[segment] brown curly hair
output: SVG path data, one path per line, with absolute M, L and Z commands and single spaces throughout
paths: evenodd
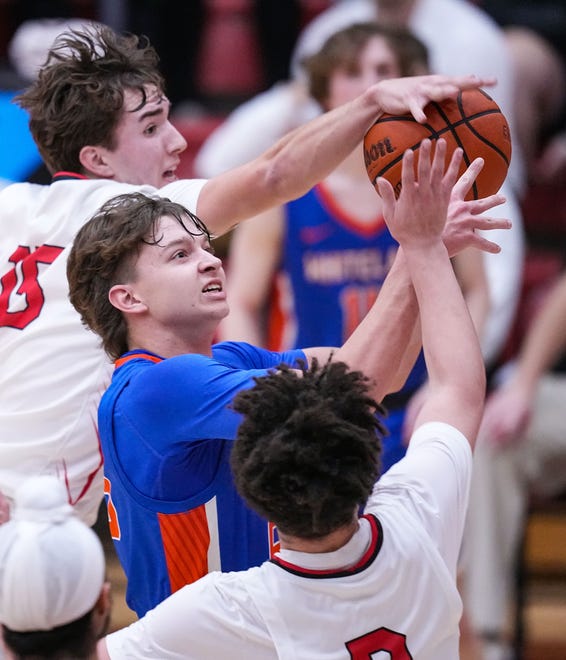
M 238 492 L 255 511 L 278 526 L 281 532 L 303 538 L 321 537 L 350 522 L 357 507 L 365 504 L 378 477 L 380 468 L 381 439 L 387 432 L 376 413 L 383 416 L 386 411 L 368 394 L 368 380 L 360 371 L 349 371 L 347 365 L 341 362 L 329 362 L 320 368 L 314 359 L 310 370 L 303 366 L 301 374 L 284 365 L 269 375 L 255 379 L 256 385 L 239 393 L 234 399 L 233 408 L 244 416 L 231 453 L 231 465 Z
M 159 231 L 159 221 L 164 216 L 172 217 L 192 236 L 205 235 L 210 242 L 210 233 L 202 221 L 183 206 L 162 197 L 152 197 L 139 193 L 129 193 L 117 196 L 107 201 L 99 210 L 77 233 L 67 263 L 67 276 L 69 284 L 69 300 L 81 316 L 83 324 L 98 334 L 102 339 L 103 347 L 110 357 L 115 359 L 129 350 L 127 325 L 123 314 L 110 303 L 108 294 L 112 286 L 130 278 L 135 264 L 135 259 L 142 244 L 158 245 L 162 237 Z
M 164 81 L 158 69 L 158 56 L 146 38 L 133 35 L 119 35 L 104 25 L 87 27 L 82 31 L 70 30 L 60 35 L 50 50 L 45 64 L 30 87 L 14 100 L 30 114 L 29 127 L 44 161 L 51 173 L 59 171 L 82 172 L 82 167 L 79 158 L 80 150 L 87 145 L 99 145 L 111 150 L 115 148 L 115 130 L 123 111 L 125 89 L 138 91 L 141 95 L 140 108 L 146 103 L 146 86 L 154 86 L 159 90 L 164 90 Z

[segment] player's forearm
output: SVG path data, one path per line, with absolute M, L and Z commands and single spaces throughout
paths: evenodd
M 415 293 L 404 260 L 403 253 L 400 249 L 376 301 L 364 319 L 346 342 L 334 355 L 334 359 L 344 361 L 352 368 L 361 370 L 374 382 L 372 395 L 380 401 L 386 394 L 397 391 L 402 387 L 415 361 L 421 346 L 418 325 L 418 308 Z
M 447 386 L 460 392 L 460 396 L 471 402 L 483 400 L 485 388 L 485 370 L 478 338 L 468 309 L 443 243 L 439 239 L 426 246 L 420 245 L 404 247 L 408 270 L 414 285 L 420 312 L 422 336 L 430 388 L 443 388 Z
M 260 158 L 266 163 L 265 175 L 269 188 L 273 190 L 281 203 L 304 194 L 318 182 L 324 178 L 355 149 L 359 147 L 364 134 L 371 124 L 382 112 L 377 91 L 373 88 L 356 99 L 315 119 L 289 133 L 281 139 Z
M 525 339 L 519 356 L 515 378 L 525 387 L 534 388 L 542 374 L 554 365 L 566 349 L 566 273 L 560 279 L 548 295 L 543 306 L 534 319 Z

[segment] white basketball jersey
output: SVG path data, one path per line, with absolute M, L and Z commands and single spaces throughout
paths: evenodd
M 468 442 L 454 427 L 436 423 L 422 426 L 413 437 L 408 454 L 378 482 L 357 532 L 346 545 L 334 552 L 316 554 L 282 550 L 276 559 L 242 573 L 212 573 L 172 595 L 139 621 L 107 638 L 110 658 L 210 659 L 313 660 L 455 660 L 458 656 L 459 624 L 462 608 L 456 585 L 456 563 L 466 511 L 471 471 L 471 452 Z
M 102 349 L 99 338 L 81 324 L 80 318 L 68 300 L 66 264 L 71 242 L 79 228 L 110 198 L 119 194 L 135 191 L 157 194 L 155 188 L 126 185 L 106 180 L 59 180 L 49 186 L 15 184 L 0 191 L 0 487 L 9 498 L 22 480 L 31 475 L 55 474 L 66 484 L 70 501 L 87 524 L 94 524 L 102 496 L 102 462 L 96 427 L 98 401 L 110 378 L 112 365 Z M 159 194 L 180 202 L 193 211 L 204 181 L 177 181 L 160 190 Z

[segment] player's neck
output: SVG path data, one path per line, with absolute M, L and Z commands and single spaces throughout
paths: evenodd
M 208 356 L 212 356 L 212 345 L 214 337 L 214 332 L 199 333 L 193 332 L 185 334 L 160 331 L 162 332 L 150 333 L 146 332 L 132 333 L 129 338 L 129 350 L 133 350 L 137 349 L 148 350 L 164 358 L 168 358 L 184 354 L 199 354 Z
M 307 539 L 299 537 L 287 535 L 279 532 L 281 547 L 283 549 L 309 553 L 326 553 L 338 550 L 348 543 L 359 527 L 359 523 L 357 517 L 349 524 L 343 526 L 323 537 L 312 539 Z

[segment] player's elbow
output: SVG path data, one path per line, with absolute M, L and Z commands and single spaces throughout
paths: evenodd
M 486 393 L 486 373 L 483 367 L 476 369 L 474 373 L 470 373 L 467 378 L 460 380 L 458 384 L 459 397 L 463 406 L 470 410 L 477 409 L 480 416 L 484 405 Z
M 300 170 L 299 164 L 295 162 L 295 158 L 286 151 L 282 151 L 271 157 L 264 160 L 258 172 L 258 184 L 263 190 L 265 195 L 272 201 L 272 205 L 281 204 L 298 197 L 307 192 L 310 187 L 309 182 L 299 174 Z

